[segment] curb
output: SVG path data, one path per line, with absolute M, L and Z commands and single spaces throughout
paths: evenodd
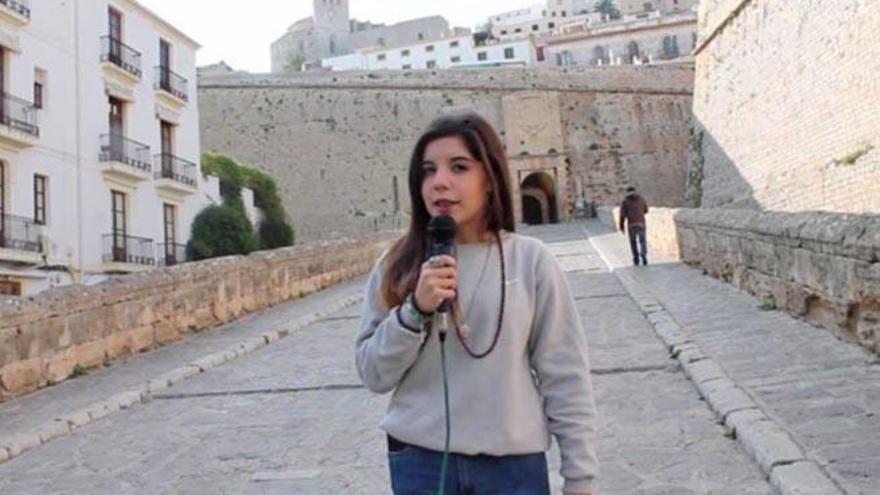
M 256 337 L 250 337 L 239 343 L 200 358 L 149 379 L 138 387 L 120 392 L 44 423 L 28 432 L 19 433 L 0 438 L 0 465 L 28 451 L 58 438 L 66 436 L 87 425 L 137 404 L 151 402 L 153 394 L 214 368 L 251 353 L 265 346 L 272 344 L 309 325 L 331 314 L 358 303 L 362 299 L 363 295 L 354 295 L 342 298 L 322 310 L 316 311 L 293 322 L 289 328 L 266 332 Z
M 714 360 L 704 354 L 685 329 L 679 325 L 661 303 L 629 275 L 618 272 L 602 254 L 602 259 L 640 309 L 643 315 L 650 323 L 655 333 L 664 343 L 672 358 L 677 359 L 688 379 L 692 382 L 711 409 L 722 421 L 724 425 L 735 432 L 736 438 L 765 474 L 774 488 L 782 495 L 844 495 L 845 493 L 818 464 L 808 459 L 800 447 L 783 428 L 767 416 L 756 402 L 743 389 L 738 386 Z M 591 237 L 587 236 L 588 241 L 596 252 L 602 253 Z

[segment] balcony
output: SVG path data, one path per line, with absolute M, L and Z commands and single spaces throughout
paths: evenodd
M 167 153 L 155 154 L 155 163 L 161 168 L 155 172 L 155 187 L 162 192 L 177 196 L 181 196 L 197 192 L 197 181 L 196 174 L 198 170 L 198 166 L 194 163 Z
M 149 146 L 127 138 L 121 135 L 112 133 L 100 135 L 100 149 L 99 160 L 102 164 L 102 172 L 106 178 L 113 179 L 134 188 L 140 182 L 149 180 L 152 167 L 150 161 L 150 150 Z
M 101 59 L 102 66 L 107 72 L 120 76 L 121 79 L 130 83 L 135 83 L 139 82 L 142 76 L 141 63 L 141 54 L 137 51 L 118 40 L 109 36 L 103 36 L 101 39 Z
M 156 266 L 153 239 L 132 236 L 122 233 L 103 235 L 103 255 L 102 259 L 105 271 L 112 273 L 127 273 L 145 270 Z
M 36 145 L 39 137 L 39 127 L 37 123 L 37 109 L 32 103 L 5 93 L 0 93 L 0 143 L 15 150 L 18 150 Z
M 165 243 L 161 244 L 158 244 L 159 262 L 159 266 L 172 266 L 177 265 L 186 261 L 186 247 L 184 244 L 172 243 Z
M 16 27 L 24 26 L 30 22 L 31 13 L 29 0 L 0 0 L 0 19 Z
M 25 265 L 36 265 L 41 264 L 45 246 L 44 233 L 44 227 L 35 223 L 33 219 L 11 215 L 1 215 L 0 220 L 0 261 L 10 262 Z
M 168 68 L 163 66 L 155 66 L 155 79 L 154 88 L 157 93 L 157 97 L 161 99 L 168 104 L 176 108 L 183 107 L 188 101 L 188 81 Z

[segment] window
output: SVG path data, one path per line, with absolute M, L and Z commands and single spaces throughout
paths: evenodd
M 428 69 L 432 69 L 436 67 L 436 61 L 434 60 L 430 60 L 426 62 L 426 66 Z
M 406 57 L 410 56 L 410 50 L 408 49 L 406 49 L 401 51 L 401 55 L 402 57 Z
M 110 38 L 117 41 L 121 41 L 122 37 L 122 13 L 112 7 L 108 7 L 108 26 Z
M 515 33 L 521 33 L 522 31 L 522 29 L 520 28 L 516 28 L 515 31 Z
M 459 47 L 459 41 L 455 40 L 457 41 L 453 41 L 449 43 L 450 48 L 455 48 Z
M 11 296 L 22 296 L 22 283 L 17 281 L 11 280 L 0 279 L 0 295 Z
M 501 30 L 500 34 L 502 35 L 506 35 L 508 34 L 507 30 Z
M 561 17 L 566 17 L 567 15 L 566 16 L 566 11 L 563 10 L 561 13 Z
M 175 229 L 176 210 L 175 206 L 170 204 L 164 203 L 163 208 L 164 240 L 165 244 L 164 251 L 165 264 L 169 266 L 177 264 L 181 260 L 177 260 L 176 245 L 176 227 Z
M 5 163 L 0 161 L 0 247 L 5 246 L 6 240 L 4 229 L 5 221 Z
M 386 42 L 385 38 L 383 37 L 379 37 L 377 41 L 377 44 L 380 46 L 385 46 Z
M 116 8 L 108 7 L 108 25 L 109 45 L 108 60 L 117 65 L 121 65 L 123 60 L 122 55 L 122 15 Z
M 420 32 L 417 36 L 418 40 L 424 40 L 424 34 Z
M 638 43 L 635 41 L 631 41 L 628 45 L 628 53 L 631 64 L 636 62 L 634 61 L 640 58 L 640 49 Z
M 404 64 L 402 67 L 403 70 L 408 70 L 412 68 L 411 64 Z
M 677 39 L 678 38 L 674 35 L 664 37 L 663 42 L 663 58 L 673 58 L 679 56 L 679 51 Z
M 539 31 L 539 25 L 537 24 L 533 25 L 532 26 L 532 31 Z
M 395 212 L 399 211 L 400 209 L 399 193 L 398 180 L 397 176 L 393 176 L 393 181 L 392 185 L 393 189 L 393 207 Z
M 505 48 L 504 51 L 504 58 L 507 59 L 513 59 L 515 55 L 515 51 L 514 48 L 510 47 L 511 48 Z
M 377 60 L 380 61 L 385 61 L 386 59 L 386 54 L 378 54 L 377 56 Z
M 33 95 L 34 107 L 40 109 L 44 108 L 45 104 L 45 90 L 47 78 L 47 74 L 45 70 L 37 68 L 34 71 L 34 93 Z
M 34 222 L 39 225 L 46 225 L 46 211 L 47 197 L 46 193 L 47 189 L 47 177 L 40 175 L 34 175 Z
M 126 216 L 126 194 L 118 191 L 111 191 L 112 199 L 112 261 L 119 262 L 127 262 L 127 246 L 126 239 L 127 235 Z
M 595 46 L 593 49 L 593 63 L 596 65 L 603 65 L 609 63 L 606 52 L 605 48 L 602 46 Z
M 482 51 L 477 53 L 477 60 L 480 61 L 486 61 L 487 59 L 487 53 L 486 51 Z
M 38 109 L 43 109 L 43 85 L 38 82 L 34 82 L 34 97 L 33 95 L 34 103 L 34 107 Z
M 425 51 L 428 52 L 433 52 L 434 50 L 434 45 L 428 45 L 425 47 Z
M 537 61 L 542 62 L 545 60 L 545 47 L 541 46 L 536 48 L 536 55 Z
M 552 29 L 555 28 L 555 24 L 554 22 L 550 22 L 549 24 L 548 22 L 548 29 Z
M 461 57 L 459 56 L 454 56 L 450 58 L 451 63 L 460 63 L 461 59 Z

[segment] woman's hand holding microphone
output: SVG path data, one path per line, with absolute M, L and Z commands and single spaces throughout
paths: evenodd
M 432 257 L 422 265 L 416 289 L 413 298 L 418 310 L 424 313 L 432 313 L 441 305 L 444 300 L 451 300 L 455 298 L 457 289 L 457 267 L 455 258 L 447 255 L 441 255 Z

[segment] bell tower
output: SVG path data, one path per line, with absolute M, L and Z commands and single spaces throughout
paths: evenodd
M 348 0 L 313 0 L 315 26 L 333 32 L 349 33 L 350 29 L 349 23 L 350 17 Z

